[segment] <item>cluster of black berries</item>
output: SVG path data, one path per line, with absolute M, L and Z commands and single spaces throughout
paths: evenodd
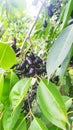
M 37 84 L 38 83 L 34 84 L 32 88 L 28 93 L 26 97 L 23 102 L 22 107 L 21 113 L 22 112 L 23 112 L 25 116 L 26 115 L 27 115 L 30 110 L 33 106 L 32 104 L 36 97 Z
M 16 65 L 16 68 L 18 72 L 17 73 L 18 76 L 21 76 L 22 74 L 27 77 L 33 77 L 35 74 L 40 75 L 46 72 L 46 64 L 40 57 L 36 56 L 31 52 L 29 55 L 26 55 L 25 60 L 21 63 Z
M 61 2 L 63 1 L 60 0 L 56 0 L 55 3 L 56 4 L 49 4 L 47 7 L 47 11 L 48 15 L 50 18 L 55 14 L 56 14 L 57 20 L 55 21 L 57 21 L 60 15 L 61 14 L 57 11 L 59 10 L 61 6 Z M 45 19 L 43 23 L 43 27 L 46 28 L 47 26 L 47 20 Z
M 11 41 L 11 46 L 16 54 L 16 56 L 19 56 L 20 54 L 20 48 L 17 48 L 16 43 L 16 38 L 13 38 L 12 43 Z
M 73 55 L 70 61 L 69 66 L 72 67 L 73 65 Z
M 50 4 L 47 6 L 47 10 L 49 17 L 52 17 L 55 12 L 59 10 L 57 9 L 60 9 L 62 0 L 61 2 L 61 0 L 56 0 L 55 4 Z

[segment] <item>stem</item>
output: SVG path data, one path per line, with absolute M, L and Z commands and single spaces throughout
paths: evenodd
M 36 18 L 33 24 L 30 28 L 27 34 L 25 39 L 24 40 L 22 44 L 21 49 L 23 49 L 24 45 L 24 43 L 28 40 L 26 39 L 30 39 L 30 36 L 36 24 L 40 14 L 44 5 L 45 1 L 45 0 L 44 1 L 41 6 L 39 10 Z

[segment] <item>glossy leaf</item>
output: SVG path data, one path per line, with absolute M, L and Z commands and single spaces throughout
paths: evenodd
M 16 62 L 16 56 L 13 50 L 8 43 L 5 43 L 0 41 L 0 68 L 2 68 L 6 70 L 10 69 Z
M 1 122 L 3 116 L 4 104 L 2 104 L 2 102 L 0 102 L 0 122 Z M 1 125 L 1 124 L 0 124 Z M 1 127 L 1 126 L 0 126 Z
M 10 93 L 10 102 L 12 106 L 12 108 L 15 108 L 20 104 L 27 93 L 28 90 L 30 86 L 31 79 L 29 78 L 25 78 L 21 80 L 16 83 L 12 89 Z
M 37 93 L 37 97 L 38 103 L 45 117 L 52 123 L 60 128 L 64 129 L 65 130 L 66 130 L 66 123 L 68 123 L 68 121 L 66 111 L 65 105 L 61 96 L 55 85 L 50 82 L 49 84 L 48 80 L 44 79 L 41 79 L 38 89 Z
M 48 130 L 63 130 L 53 125 L 51 127 L 50 126 Z
M 34 119 L 31 123 L 30 128 L 29 126 L 29 130 L 34 130 L 35 127 L 35 130 L 48 130 L 44 123 L 43 123 L 41 119 L 37 118 L 34 117 Z
M 3 110 L 4 106 L 2 103 L 2 102 L 0 102 L 0 115 Z
M 47 67 L 46 65 L 48 77 L 49 79 L 51 76 L 62 63 L 66 57 L 69 52 L 73 42 L 73 35 L 72 37 L 73 31 L 73 25 L 68 26 L 62 33 L 61 31 L 61 33 L 58 37 L 50 50 L 50 51 L 47 58 Z
M 0 130 L 4 130 L 3 127 L 2 123 L 2 119 L 0 119 Z
M 26 127 L 26 120 L 25 119 L 21 120 L 21 121 L 17 128 L 15 129 L 18 130 L 27 130 Z
M 61 65 L 61 67 L 58 67 L 57 72 L 56 70 L 56 75 L 63 77 L 65 73 L 70 60 L 72 50 L 71 48 L 68 54 L 65 59 Z
M 1 99 L 2 103 L 6 104 L 7 103 L 9 99 L 10 89 L 10 79 L 6 76 L 4 79 L 4 83 L 3 87 L 2 98 Z
M 19 79 L 16 74 L 12 71 L 11 70 L 10 77 L 10 90 L 19 80 Z
M 21 103 L 16 109 L 15 111 L 12 111 L 12 108 L 8 107 L 7 109 L 6 107 L 6 110 L 4 114 L 3 120 L 3 124 L 4 130 L 13 130 L 14 127 L 20 115 L 21 109 Z

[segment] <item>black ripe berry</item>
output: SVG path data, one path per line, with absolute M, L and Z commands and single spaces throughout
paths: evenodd
M 30 69 L 29 67 L 29 70 L 27 74 L 29 76 L 34 76 L 35 74 L 35 69 L 31 67 Z
M 47 8 L 48 13 L 49 17 L 52 17 L 53 16 L 52 5 L 49 5 Z
M 70 61 L 69 66 L 71 66 L 72 68 L 73 64 L 73 55 Z
M 44 20 L 43 27 L 46 28 L 47 26 L 47 22 L 48 21 Z
M 17 54 L 20 50 L 20 48 L 16 48 L 16 52 Z
M 17 48 L 16 43 L 16 39 L 15 37 L 11 43 L 11 46 L 16 54 L 17 58 L 20 54 L 20 48 Z
M 34 62 L 34 64 L 42 63 L 42 59 L 40 57 L 36 56 Z
M 33 61 L 35 58 L 34 54 L 31 52 L 29 56 Z
M 38 84 L 36 83 L 35 83 L 32 88 L 33 89 L 29 90 L 29 92 L 27 94 L 25 99 L 24 99 L 21 112 L 23 112 L 26 116 L 30 110 L 31 109 L 33 105 L 32 104 L 36 97 L 36 92 Z
M 13 44 L 10 46 L 12 47 L 15 52 L 16 50 L 16 46 L 17 45 Z
M 28 64 L 28 65 L 32 65 L 33 64 L 32 59 L 28 56 L 26 56 L 26 60 Z
M 17 65 L 16 68 L 18 70 L 23 70 L 26 66 L 26 61 L 21 62 L 23 63 Z

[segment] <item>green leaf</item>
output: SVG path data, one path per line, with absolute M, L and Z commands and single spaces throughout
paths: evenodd
M 2 119 L 0 119 L 0 130 L 5 130 L 3 128 Z
M 16 74 L 12 71 L 11 70 L 10 77 L 10 88 L 12 88 L 19 80 L 19 79 Z
M 3 116 L 4 104 L 3 105 L 1 101 L 0 104 L 0 123 L 1 121 Z M 1 129 L 0 128 L 0 130 L 1 130 Z
M 70 60 L 72 50 L 71 48 L 68 54 L 65 59 L 61 65 L 62 66 L 58 68 L 56 72 L 56 75 L 60 76 L 58 77 L 63 77 L 65 73 Z
M 6 104 L 7 103 L 9 99 L 10 87 L 10 79 L 6 76 L 4 79 L 4 83 L 3 88 L 2 95 L 1 99 L 2 103 Z
M 49 79 L 51 76 L 62 63 L 66 57 L 69 52 L 72 45 L 73 39 L 73 35 L 72 37 L 73 31 L 73 25 L 68 26 L 64 31 L 63 29 L 63 31 L 58 37 L 55 42 L 50 51 L 47 58 L 47 65 L 46 65 L 48 77 Z
M 63 23 L 61 29 L 62 29 L 66 26 L 69 19 L 71 13 L 73 9 L 73 0 L 69 0 L 69 2 L 67 4 L 64 14 Z
M 66 110 L 67 110 L 71 107 L 72 103 L 72 98 L 71 98 L 67 96 L 63 96 L 64 104 L 65 102 Z
M 34 119 L 31 123 L 30 128 L 29 126 L 29 130 L 34 130 L 35 127 L 35 130 L 48 130 L 44 123 L 43 123 L 41 119 L 37 118 L 34 117 Z
M 53 125 L 50 127 L 49 126 L 49 130 L 63 130 Z
M 65 105 L 59 91 L 57 90 L 56 86 L 52 83 L 50 82 L 49 84 L 48 80 L 44 79 L 40 79 L 42 80 L 40 81 L 37 93 L 37 97 L 38 103 L 42 111 L 42 112 L 47 119 L 52 123 L 60 128 L 64 129 L 65 130 L 66 130 L 66 123 L 68 123 L 68 119 L 67 117 Z
M 16 62 L 16 56 L 13 50 L 8 43 L 5 43 L 0 41 L 0 68 L 2 68 L 6 70 L 10 69 Z
M 0 115 L 3 110 L 4 108 L 4 105 L 1 103 L 3 102 L 0 102 Z
M 31 79 L 29 78 L 25 78 L 21 80 L 16 83 L 12 89 L 10 93 L 10 101 L 12 108 L 16 108 L 22 101 L 24 97 L 25 97 L 30 86 Z
M 4 75 L 2 74 L 0 74 L 0 100 L 1 102 L 3 90 L 4 82 Z
M 14 110 L 13 112 L 11 107 L 7 107 L 3 117 L 3 124 L 4 130 L 13 130 L 14 127 L 20 115 L 21 109 L 21 105 L 22 107 L 21 103 L 16 109 L 15 112 Z
M 17 128 L 15 129 L 18 130 L 27 130 L 26 127 L 26 120 L 25 119 L 21 120 L 21 121 Z

